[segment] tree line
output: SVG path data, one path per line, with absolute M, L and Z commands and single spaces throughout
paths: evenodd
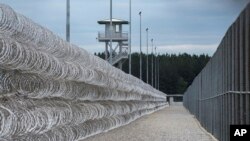
M 200 55 L 190 55 L 186 53 L 175 55 L 177 54 L 169 54 L 165 53 L 167 54 L 162 54 L 158 56 L 157 57 L 157 61 L 159 61 L 159 87 L 160 91 L 161 91 L 168 94 L 183 94 L 187 88 L 192 82 L 193 80 L 200 72 L 205 66 L 210 59 L 210 56 L 204 54 Z M 140 54 L 138 53 L 134 53 L 131 55 L 132 61 L 131 67 L 132 66 L 131 72 L 134 76 L 139 78 L 140 76 L 140 61 L 139 63 L 140 58 Z M 146 54 L 142 54 L 142 80 L 147 83 L 146 64 L 146 60 L 147 56 Z M 148 55 L 149 63 L 149 84 L 153 83 L 152 82 L 151 77 L 152 71 L 151 67 L 152 55 Z M 123 66 L 122 70 L 127 73 L 128 73 L 128 60 L 126 60 L 123 65 Z M 96 55 L 103 59 L 105 58 L 105 54 L 103 53 L 95 53 L 95 56 Z M 154 85 L 155 87 L 155 76 L 153 79 Z M 153 66 L 155 66 L 155 58 L 154 56 L 154 61 Z M 152 73 L 155 74 L 155 68 Z

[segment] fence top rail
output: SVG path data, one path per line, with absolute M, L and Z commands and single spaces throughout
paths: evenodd
M 199 101 L 203 101 L 213 99 L 224 95 L 231 94 L 250 94 L 250 91 L 227 91 L 227 92 L 219 94 L 220 95 L 213 96 L 208 98 L 200 99 L 199 100 Z
M 167 97 L 183 97 L 184 95 L 179 94 L 177 95 L 167 95 Z

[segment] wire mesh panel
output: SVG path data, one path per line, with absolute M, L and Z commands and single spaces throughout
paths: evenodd
M 249 89 L 250 74 L 249 67 L 249 51 L 250 43 L 249 45 L 250 37 L 249 39 L 250 29 L 249 30 L 250 22 L 249 23 L 250 16 L 250 5 L 248 5 L 242 12 L 237 19 L 229 28 L 216 51 L 211 59 L 202 71 L 194 80 L 185 93 L 184 98 L 184 105 L 189 111 L 197 117 L 203 127 L 221 141 L 229 141 L 230 125 L 240 124 L 249 124 L 250 116 L 249 114 L 250 110 L 249 101 L 250 103 L 249 94 L 250 94 Z

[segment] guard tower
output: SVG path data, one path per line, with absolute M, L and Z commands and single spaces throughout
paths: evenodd
M 128 57 L 128 33 L 124 33 L 122 30 L 122 25 L 130 23 L 128 21 L 117 19 L 112 19 L 112 29 L 110 29 L 110 19 L 106 20 L 98 21 L 99 24 L 101 24 L 105 25 L 105 32 L 99 32 L 98 34 L 98 38 L 99 42 L 105 42 L 105 60 L 106 60 L 112 64 L 110 65 L 118 65 L 120 69 L 122 69 L 122 65 L 124 62 Z M 113 49 L 110 45 L 110 40 L 112 37 L 112 42 L 118 43 L 117 44 L 117 45 L 112 47 L 116 47 Z M 110 57 L 112 52 L 112 63 Z

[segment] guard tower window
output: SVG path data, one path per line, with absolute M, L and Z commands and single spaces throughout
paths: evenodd
M 118 32 L 120 32 L 120 26 L 118 25 L 116 25 L 115 31 Z

